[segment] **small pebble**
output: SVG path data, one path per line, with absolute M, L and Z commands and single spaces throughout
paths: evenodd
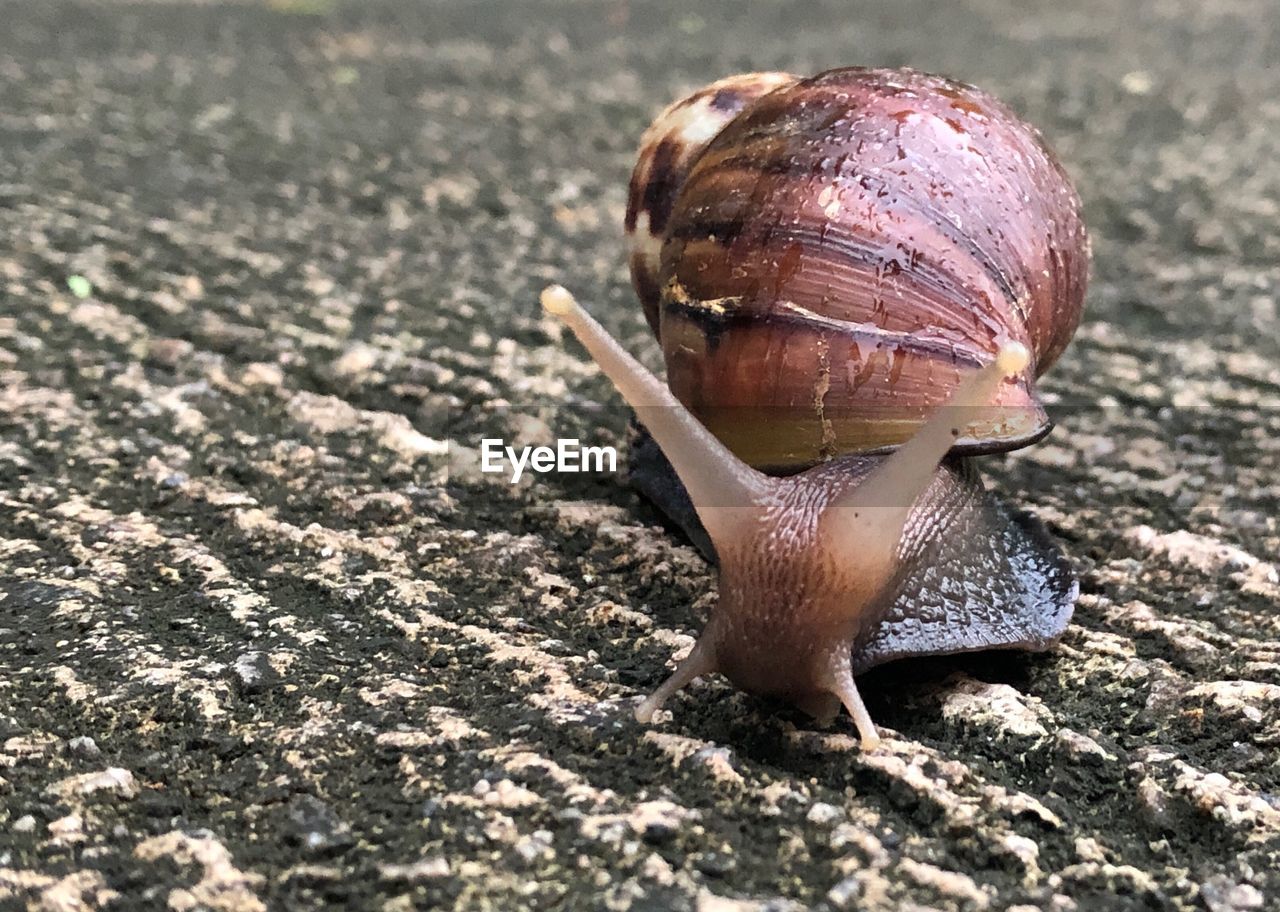
M 841 809 L 833 805 L 822 802 L 817 802 L 812 805 L 805 818 L 809 822 L 821 826 L 829 826 L 843 819 L 845 815 Z
M 67 745 L 69 751 L 77 755 L 84 757 L 95 757 L 101 754 L 100 749 L 93 738 L 86 736 L 79 736 L 70 740 Z
M 828 902 L 838 910 L 854 910 L 858 908 L 858 901 L 862 893 L 862 884 L 856 876 L 850 876 L 835 884 L 827 893 L 826 897 Z

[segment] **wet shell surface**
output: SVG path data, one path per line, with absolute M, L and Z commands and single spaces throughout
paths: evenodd
M 799 81 L 800 77 L 782 72 L 761 72 L 734 75 L 708 85 L 670 105 L 659 114 L 641 138 L 639 155 L 630 180 L 625 226 L 630 248 L 630 265 L 632 280 L 651 326 L 657 334 L 660 291 L 658 276 L 663 238 L 677 195 L 697 157 L 714 137 L 746 107 L 768 92 Z
M 998 100 L 974 87 L 913 71 L 848 68 L 801 80 L 781 74 L 759 74 L 722 81 L 667 109 L 646 135 L 627 210 L 636 287 L 661 341 L 672 391 L 735 452 L 754 465 L 788 468 L 900 444 L 950 394 L 964 372 L 990 361 L 1000 342 L 1011 338 L 1027 345 L 1034 358 L 1023 376 L 1002 386 L 995 418 L 968 424 L 956 447 L 971 452 L 1010 449 L 1037 440 L 1049 427 L 1034 381 L 1062 353 L 1079 321 L 1087 277 L 1088 245 L 1076 191 L 1039 134 Z M 737 86 L 732 113 L 715 106 L 716 86 Z

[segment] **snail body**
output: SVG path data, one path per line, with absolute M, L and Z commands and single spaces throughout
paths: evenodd
M 968 455 L 1025 446 L 1049 430 L 1034 379 L 1058 357 L 1079 320 L 1089 253 L 1075 191 L 1037 133 L 991 97 L 968 86 L 910 71 L 845 69 L 803 80 L 785 73 L 749 74 L 715 83 L 668 108 L 646 133 L 631 185 L 627 219 L 634 284 L 667 362 L 667 384 L 650 375 L 558 286 L 543 292 L 543 305 L 570 327 L 635 411 L 641 426 L 631 452 L 631 479 L 719 565 L 719 599 L 692 653 L 636 711 L 642 721 L 695 677 L 718 671 L 749 692 L 785 696 L 820 718 L 847 707 L 867 748 L 878 738 L 853 676 L 890 658 L 1000 647 L 1045 648 L 1067 625 L 1078 589 L 1063 557 L 1034 519 L 1011 513 L 987 495 Z

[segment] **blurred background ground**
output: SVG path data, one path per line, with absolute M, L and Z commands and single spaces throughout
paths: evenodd
M 1280 611 L 1278 283 L 1280 180 L 1280 18 L 1268 0 L 1103 2 L 705 3 L 18 3 L 0 0 L 0 478 L 0 906 L 18 908 L 406 908 L 1247 910 L 1280 907 Z M 1047 383 L 1061 425 L 1043 445 L 987 464 L 993 485 L 1046 520 L 1082 578 L 1076 622 L 1053 653 L 914 663 L 876 672 L 863 684 L 873 715 L 892 731 L 884 752 L 861 757 L 846 719 L 827 730 L 709 680 L 673 702 L 673 718 L 642 728 L 629 711 L 699 626 L 714 591 L 710 568 L 616 479 L 574 475 L 512 487 L 468 468 L 467 455 L 488 432 L 531 443 L 564 433 L 615 442 L 626 418 L 607 383 L 536 313 L 535 292 L 550 279 L 570 283 L 633 351 L 659 362 L 627 283 L 620 225 L 635 141 L 654 111 L 685 90 L 733 71 L 781 68 L 803 73 L 848 63 L 919 66 L 983 85 L 1042 128 L 1079 184 L 1094 238 L 1095 267 L 1084 326 Z

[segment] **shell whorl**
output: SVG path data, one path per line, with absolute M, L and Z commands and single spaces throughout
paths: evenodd
M 716 91 L 713 85 L 670 107 L 649 130 L 633 179 L 628 217 L 635 285 L 662 345 L 671 388 L 729 447 L 755 466 L 797 466 L 901 443 L 949 393 L 967 369 L 989 362 L 1002 340 L 1015 339 L 1030 348 L 1033 362 L 1017 381 L 1004 384 L 996 404 L 1010 406 L 999 420 L 969 426 L 956 445 L 971 451 L 1010 449 L 1037 439 L 1049 428 L 1033 382 L 1061 354 L 1079 321 L 1087 276 L 1088 246 L 1077 196 L 1065 172 L 1036 131 L 993 97 L 971 86 L 911 71 L 849 68 L 803 80 L 767 73 L 777 84 L 745 100 L 725 121 L 701 146 L 682 140 Z
M 659 114 L 642 136 L 636 165 L 631 176 L 625 220 L 625 229 L 629 243 L 632 280 L 652 329 L 657 334 L 660 293 L 658 274 L 663 236 L 678 194 L 695 160 L 717 134 L 746 107 L 768 92 L 799 81 L 800 77 L 781 72 L 761 72 L 735 75 L 714 82 L 671 104 Z

